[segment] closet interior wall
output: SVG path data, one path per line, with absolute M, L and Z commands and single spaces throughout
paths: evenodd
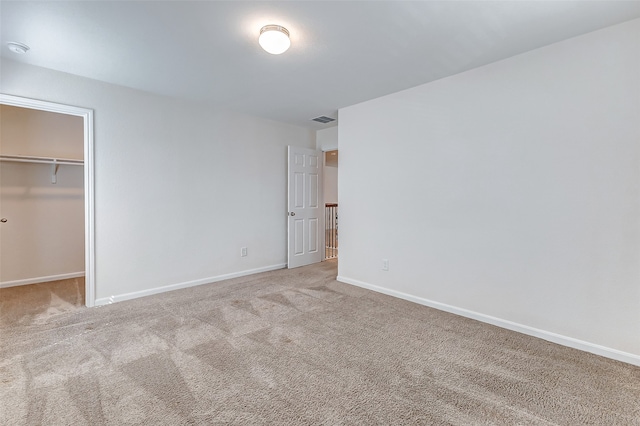
M 4 161 L 0 162 L 0 215 L 7 221 L 0 224 L 0 288 L 84 275 L 84 207 L 83 166 L 59 164 L 55 178 L 56 183 L 52 183 L 52 164 Z M 81 117 L 4 105 L 0 105 L 0 156 L 47 157 L 83 160 L 83 121 Z

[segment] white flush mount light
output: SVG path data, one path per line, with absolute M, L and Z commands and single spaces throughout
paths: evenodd
M 260 30 L 259 43 L 264 50 L 271 54 L 280 54 L 286 51 L 290 46 L 289 31 L 284 27 L 277 25 L 266 25 Z
M 7 45 L 10 50 L 15 53 L 20 54 L 25 54 L 30 48 L 26 45 L 22 43 L 16 42 L 8 42 Z

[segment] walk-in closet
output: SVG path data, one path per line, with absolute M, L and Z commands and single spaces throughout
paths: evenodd
M 85 302 L 85 284 L 84 163 L 83 118 L 77 116 L 0 104 L 0 306 L 3 322 L 21 322 L 46 320 L 47 316 L 83 306 Z

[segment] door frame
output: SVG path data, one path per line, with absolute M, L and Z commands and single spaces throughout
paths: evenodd
M 83 119 L 84 157 L 84 187 L 85 251 L 85 306 L 90 307 L 95 306 L 96 291 L 95 286 L 95 227 L 94 223 L 95 217 L 94 186 L 94 131 L 93 110 L 89 109 L 39 100 L 5 94 L 0 93 L 0 104 L 69 115 L 78 116 Z

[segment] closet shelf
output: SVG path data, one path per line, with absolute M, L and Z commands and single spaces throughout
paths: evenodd
M 6 155 L 0 155 L 0 161 L 7 162 L 38 163 L 37 164 L 51 164 L 51 183 L 54 184 L 57 182 L 57 173 L 59 165 L 78 165 L 83 166 L 85 161 L 81 160 L 60 158 L 44 157 L 28 156 Z
M 0 161 L 11 162 L 19 162 L 34 163 L 47 164 L 70 165 L 83 165 L 85 161 L 81 160 L 60 158 L 44 157 L 29 156 L 7 155 L 0 155 Z

